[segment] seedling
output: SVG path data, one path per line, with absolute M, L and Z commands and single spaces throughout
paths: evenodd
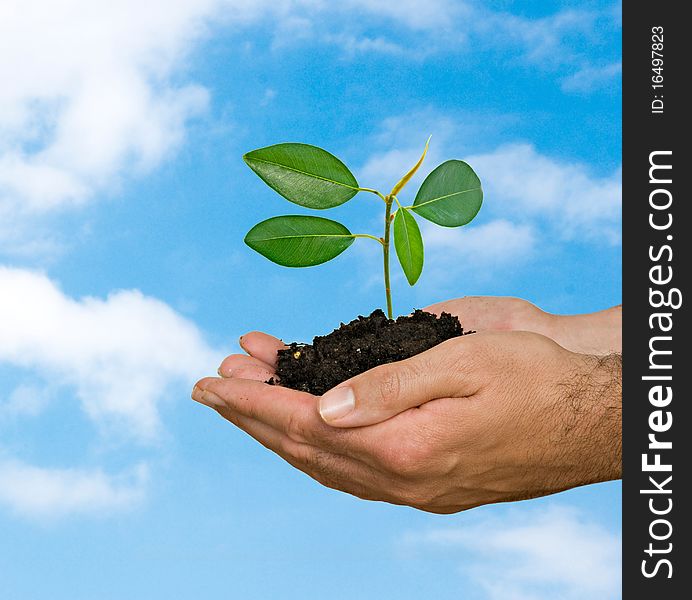
M 390 260 L 391 230 L 393 226 L 394 248 L 408 282 L 412 287 L 420 277 L 424 261 L 424 248 L 421 233 L 414 214 L 441 226 L 458 227 L 469 223 L 480 210 L 483 194 L 479 177 L 465 161 L 449 160 L 436 167 L 425 179 L 411 205 L 402 205 L 398 196 L 422 164 L 428 150 L 429 138 L 420 159 L 396 184 L 387 195 L 371 188 L 361 187 L 352 173 L 337 157 L 316 146 L 296 143 L 283 143 L 251 151 L 243 156 L 244 161 L 265 183 L 289 201 L 304 207 L 321 210 L 336 207 L 350 200 L 360 192 L 375 194 L 384 203 L 384 231 L 382 237 L 364 233 L 353 233 L 339 222 L 316 216 L 294 215 L 272 217 L 255 225 L 244 238 L 246 244 L 273 262 L 288 267 L 306 267 L 325 263 L 342 253 L 358 238 L 368 238 L 382 246 L 387 316 L 392 319 L 392 299 L 390 281 Z

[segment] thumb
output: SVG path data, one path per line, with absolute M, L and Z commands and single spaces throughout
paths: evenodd
M 451 340 L 408 359 L 375 367 L 331 389 L 320 398 L 319 409 L 322 419 L 328 424 L 335 427 L 353 427 L 370 425 L 381 422 L 410 408 L 418 406 L 437 398 L 472 394 L 476 391 L 463 376 L 463 353 L 456 351 L 450 352 L 449 344 Z M 454 340 L 458 344 L 461 340 Z

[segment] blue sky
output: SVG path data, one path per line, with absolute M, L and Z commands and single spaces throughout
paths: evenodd
M 259 328 L 289 339 L 307 340 L 382 304 L 379 254 L 363 239 L 333 262 L 313 269 L 287 270 L 271 264 L 242 245 L 243 235 L 255 222 L 276 214 L 306 212 L 275 195 L 243 164 L 240 156 L 250 149 L 286 140 L 322 145 L 347 162 L 363 185 L 388 189 L 418 157 L 429 134 L 433 136 L 426 164 L 403 196 L 408 199 L 427 172 L 447 158 L 465 158 L 480 173 L 486 194 L 483 209 L 472 225 L 454 231 L 424 226 L 427 264 L 419 284 L 411 289 L 398 271 L 394 279 L 395 312 L 468 294 L 515 295 L 559 313 L 586 312 L 621 302 L 620 9 L 612 2 L 397 0 L 248 0 L 127 0 L 120 2 L 9 0 L 0 16 L 0 79 L 11 84 L 0 87 L 0 578 L 3 599 L 259 598 L 444 598 L 541 600 L 545 598 L 614 599 L 619 585 L 620 484 L 602 484 L 535 501 L 479 509 L 446 518 L 356 499 L 321 487 L 188 398 L 192 383 L 215 369 L 243 332 Z M 361 194 L 330 214 L 356 231 L 376 233 L 380 218 L 378 203 Z

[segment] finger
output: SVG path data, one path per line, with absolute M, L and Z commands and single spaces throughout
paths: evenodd
M 213 409 L 230 422 L 247 433 L 257 441 L 295 466 L 304 451 L 302 447 L 308 445 L 292 439 L 288 436 L 263 422 L 247 417 L 228 407 L 226 401 L 210 390 L 202 390 L 195 384 L 192 395 L 194 400 Z
M 309 445 L 296 442 L 284 434 L 261 422 L 241 415 L 228 408 L 219 408 L 219 414 L 244 431 L 265 447 L 274 452 L 294 467 L 302 471 L 326 487 L 346 492 L 363 499 L 377 499 L 371 490 L 377 489 L 375 482 L 377 474 L 358 461 L 346 456 L 341 456 Z
M 491 328 L 493 324 L 497 321 L 498 314 L 503 311 L 498 310 L 497 302 L 497 298 L 492 297 L 472 296 L 468 296 L 457 299 L 436 303 L 422 309 L 423 311 L 432 313 L 439 316 L 443 311 L 458 317 L 465 330 L 481 330 Z
M 277 362 L 277 351 L 286 347 L 284 343 L 276 337 L 258 331 L 254 331 L 242 336 L 239 341 L 240 346 L 250 355 L 270 365 L 275 367 Z
M 276 375 L 273 369 L 270 370 L 265 368 L 253 366 L 249 366 L 237 369 L 233 375 L 234 378 L 258 381 L 259 382 L 266 383 L 271 379 L 273 383 L 278 383 Z
M 525 300 L 514 297 L 468 296 L 446 302 L 431 305 L 423 310 L 439 315 L 443 311 L 459 317 L 461 324 L 467 330 L 483 331 L 488 330 L 525 330 L 544 333 L 550 316 L 533 304 Z
M 380 441 L 374 428 L 362 429 L 340 429 L 328 426 L 320 417 L 317 408 L 319 399 L 312 395 L 279 386 L 270 386 L 256 381 L 235 378 L 229 379 L 206 378 L 200 381 L 193 390 L 192 399 L 218 410 L 228 409 L 245 417 L 260 421 L 281 432 L 297 442 L 310 444 L 331 450 L 337 453 L 355 457 L 369 464 L 377 464 L 374 455 Z
M 470 396 L 479 390 L 478 378 L 472 368 L 475 342 L 476 335 L 457 338 L 444 342 L 427 351 L 405 360 L 376 367 L 341 384 L 326 393 L 320 398 L 319 407 L 320 414 L 325 422 L 334 427 L 360 427 L 381 422 L 410 408 L 416 407 L 436 398 Z
M 235 354 L 229 356 L 223 360 L 218 370 L 219 375 L 226 378 L 235 377 L 255 379 L 265 381 L 276 374 L 274 367 L 254 357 L 240 354 Z
M 268 425 L 259 421 L 245 417 L 234 411 L 224 406 L 219 406 L 214 409 L 224 418 L 248 434 L 265 447 L 274 452 L 286 460 L 292 463 L 297 461 L 304 451 L 303 445 Z
M 329 488 L 348 493 L 359 498 L 367 500 L 384 500 L 382 490 L 387 490 L 390 486 L 382 481 L 383 477 L 367 466 L 350 458 L 327 452 L 313 447 L 312 452 L 308 453 L 306 460 L 296 467 L 301 470 L 321 484 Z
M 258 381 L 234 378 L 229 379 L 205 378 L 196 384 L 193 394 L 193 399 L 216 408 L 227 408 L 246 417 L 260 421 L 300 442 L 317 441 L 315 433 L 316 426 L 324 427 L 317 413 L 317 399 L 313 395 L 278 386 L 271 386 Z
M 464 298 L 454 300 L 450 301 L 446 301 L 435 303 L 421 309 L 425 312 L 432 313 L 439 316 L 442 312 L 446 312 L 457 315 L 456 307 Z

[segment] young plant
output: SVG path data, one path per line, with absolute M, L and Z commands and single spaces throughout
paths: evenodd
M 358 238 L 368 238 L 382 246 L 387 316 L 392 319 L 392 299 L 390 281 L 390 260 L 391 230 L 393 225 L 394 248 L 408 282 L 412 287 L 417 281 L 423 269 L 424 249 L 422 237 L 414 214 L 445 227 L 459 227 L 470 222 L 480 210 L 483 194 L 479 177 L 465 161 L 449 159 L 434 169 L 423 182 L 411 205 L 402 205 L 398 196 L 422 164 L 428 150 L 429 138 L 420 159 L 386 195 L 374 189 L 361 187 L 354 176 L 341 160 L 319 147 L 296 143 L 283 143 L 251 151 L 243 156 L 244 161 L 265 183 L 289 201 L 307 208 L 322 210 L 336 207 L 350 200 L 360 191 L 376 195 L 384 204 L 384 229 L 382 237 L 363 233 L 354 234 L 341 223 L 317 216 L 293 215 L 273 217 L 257 224 L 246 235 L 244 243 L 273 262 L 288 267 L 307 267 L 327 262 L 342 253 Z

